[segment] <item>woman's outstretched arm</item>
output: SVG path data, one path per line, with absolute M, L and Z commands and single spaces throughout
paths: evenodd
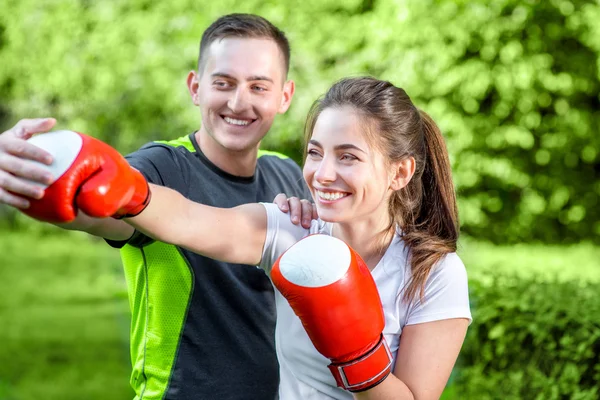
M 145 234 L 157 240 L 179 246 L 208 257 L 227 262 L 254 265 L 258 265 L 261 259 L 262 251 L 266 237 L 267 217 L 265 209 L 261 204 L 248 204 L 232 208 L 217 208 L 197 203 L 187 199 L 179 193 L 169 188 L 150 184 L 152 195 L 149 204 L 141 213 L 134 217 L 123 219 L 128 223 Z

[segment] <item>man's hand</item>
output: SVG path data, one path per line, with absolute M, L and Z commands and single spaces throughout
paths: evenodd
M 35 134 L 50 131 L 57 121 L 52 118 L 42 118 L 38 119 L 22 119 L 12 128 L 0 134 L 0 204 L 5 204 L 22 209 L 27 209 L 30 205 L 29 199 L 41 199 L 45 193 L 42 185 L 47 185 L 52 182 L 53 178 L 44 168 L 33 161 L 48 165 L 52 164 L 52 157 L 49 153 L 26 141 Z
M 297 224 L 301 221 L 302 226 L 307 229 L 310 228 L 311 220 L 318 218 L 317 210 L 314 204 L 308 200 L 304 199 L 299 199 L 296 197 L 292 197 L 288 198 L 284 193 L 280 193 L 274 199 L 273 203 L 277 204 L 280 210 L 285 213 L 290 212 L 290 216 L 292 223 Z
M 63 130 L 48 133 L 30 138 L 29 142 L 45 150 L 52 155 L 55 160 L 50 166 L 43 166 L 58 178 L 46 187 L 43 199 L 30 199 L 30 207 L 21 211 L 37 220 L 60 224 L 74 221 L 80 211 L 91 217 L 97 218 L 134 216 L 147 205 L 149 198 L 148 184 L 142 174 L 130 166 L 124 157 L 119 154 L 116 150 L 100 140 L 77 132 Z

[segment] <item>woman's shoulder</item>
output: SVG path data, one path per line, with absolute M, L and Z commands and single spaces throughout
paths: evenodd
M 436 273 L 447 275 L 457 275 L 460 277 L 464 276 L 466 279 L 466 268 L 463 262 L 459 256 L 456 252 L 452 252 L 444 255 L 437 264 L 433 267 L 432 274 L 438 272 Z
M 432 274 L 437 271 L 439 272 L 444 271 L 453 271 L 457 272 L 466 271 L 465 266 L 459 255 L 455 252 L 451 252 L 443 255 L 432 268 Z M 405 266 L 409 268 L 409 262 L 411 251 L 402 238 L 402 233 L 398 232 L 390 246 L 393 253 L 396 258 L 400 258 L 404 260 L 406 264 Z
M 430 298 L 439 297 L 447 302 L 452 302 L 446 297 L 457 298 L 468 297 L 468 281 L 467 272 L 464 264 L 456 252 L 445 254 L 432 268 L 426 281 L 425 286 L 425 297 Z
M 435 281 L 440 281 L 457 280 L 466 282 L 467 278 L 467 272 L 464 263 L 456 252 L 444 254 L 431 269 L 427 281 L 430 284 Z M 411 253 L 409 248 L 402 239 L 399 234 L 392 242 L 388 251 L 390 254 L 389 260 L 396 271 L 403 273 L 405 282 L 411 279 L 412 271 L 410 263 L 410 259 Z

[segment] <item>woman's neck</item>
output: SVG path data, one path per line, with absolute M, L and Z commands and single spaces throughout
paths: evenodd
M 372 221 L 358 222 L 354 221 L 350 224 L 338 223 L 333 224 L 332 235 L 337 238 L 342 240 L 354 249 L 363 259 L 371 271 L 380 261 L 392 240 L 394 236 L 395 230 L 393 226 L 391 226 L 389 218 L 386 218 L 382 221 Z

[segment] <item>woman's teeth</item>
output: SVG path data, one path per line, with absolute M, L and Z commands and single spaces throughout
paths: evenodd
M 337 200 L 343 197 L 347 196 L 347 194 L 346 193 L 336 192 L 325 192 L 319 191 L 317 190 L 316 192 L 319 198 L 330 201 Z

